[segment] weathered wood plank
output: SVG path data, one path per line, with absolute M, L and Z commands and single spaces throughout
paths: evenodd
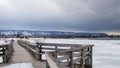
M 49 63 L 50 68 L 61 68 L 51 55 L 52 54 L 46 53 L 45 54 L 47 59 L 48 65 Z

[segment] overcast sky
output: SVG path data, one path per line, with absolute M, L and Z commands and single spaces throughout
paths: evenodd
M 119 32 L 120 30 L 120 0 L 0 0 L 0 29 L 9 29 L 24 30 L 22 29 L 29 30 L 54 30 L 71 31 L 104 31 Z

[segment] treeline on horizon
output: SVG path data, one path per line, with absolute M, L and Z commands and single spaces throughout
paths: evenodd
M 65 34 L 59 35 L 61 34 L 48 35 L 32 35 L 18 34 L 6 35 L 2 34 L 2 36 L 0 33 L 0 38 L 120 38 L 120 35 L 110 35 L 102 33 L 102 34 L 97 35 L 93 35 L 91 34 L 87 35 L 73 34 Z

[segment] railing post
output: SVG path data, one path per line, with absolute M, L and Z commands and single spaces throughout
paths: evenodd
M 69 65 L 70 63 L 70 68 L 71 68 L 75 67 L 73 65 L 73 53 L 74 52 L 70 51 L 70 61 Z M 71 46 L 71 49 L 73 49 L 73 46 Z
M 6 63 L 6 56 L 5 51 L 5 47 L 3 47 L 3 55 L 4 55 L 3 59 L 3 63 Z
M 91 68 L 92 68 L 92 59 L 93 61 L 92 56 L 92 45 L 90 48 L 90 55 L 91 53 L 90 58 L 90 62 Z
M 42 45 L 40 45 L 39 48 L 39 57 L 41 61 L 42 59 Z
M 57 51 L 57 46 L 55 46 L 55 56 L 53 57 L 57 58 L 57 54 L 58 50 Z
M 11 40 L 11 45 L 10 43 L 11 47 L 11 52 L 12 50 L 11 55 L 13 51 L 14 51 L 13 44 L 13 42 L 15 41 Z
M 36 50 L 36 59 L 37 59 L 41 61 L 42 59 L 42 46 L 37 43 Z
M 89 58 L 85 60 L 85 65 L 89 66 L 90 64 L 90 55 L 91 54 L 87 55 Z M 89 48 L 88 46 L 87 51 L 90 52 L 90 47 Z
M 71 50 L 70 53 L 70 60 L 69 64 L 70 68 L 73 68 L 73 54 Z
M 84 49 L 81 49 L 81 57 L 80 64 L 81 68 L 84 68 Z

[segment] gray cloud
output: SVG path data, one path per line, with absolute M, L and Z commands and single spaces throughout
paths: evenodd
M 120 15 L 120 1 L 118 0 L 1 0 L 0 3 L 0 27 L 3 28 L 8 28 L 13 26 L 15 30 L 16 29 L 26 29 L 43 30 L 69 30 L 86 31 L 119 31 L 120 29 L 119 24 L 120 26 L 120 19 L 119 21 Z M 9 27 L 4 27 L 6 25 Z

